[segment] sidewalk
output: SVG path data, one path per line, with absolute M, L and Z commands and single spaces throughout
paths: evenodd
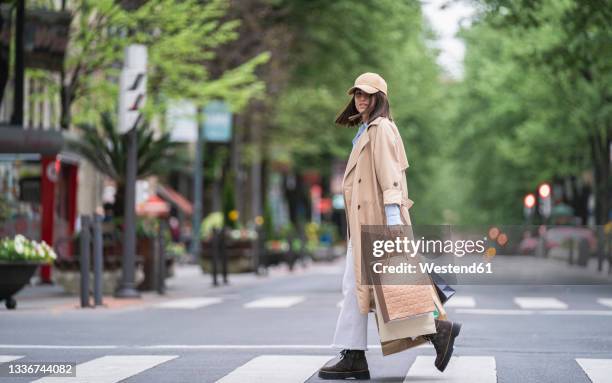
M 160 295 L 153 291 L 141 292 L 141 298 L 131 299 L 122 299 L 107 295 L 103 296 L 103 306 L 92 307 L 91 310 L 122 310 L 145 307 L 171 300 L 196 297 L 206 297 L 240 293 L 243 288 L 268 281 L 272 279 L 287 278 L 298 275 L 323 273 L 321 274 L 335 273 L 339 274 L 343 273 L 344 257 L 330 263 L 310 263 L 304 268 L 301 264 L 297 264 L 293 271 L 289 271 L 286 265 L 270 267 L 267 275 L 256 275 L 252 273 L 228 274 L 228 284 L 224 286 L 222 276 L 218 275 L 219 286 L 215 287 L 212 283 L 212 275 L 203 273 L 199 265 L 193 264 L 176 264 L 174 270 L 174 275 L 166 280 L 166 291 L 164 295 Z M 52 313 L 71 311 L 88 310 L 80 307 L 80 296 L 67 294 L 60 285 L 38 285 L 32 284 L 27 286 L 16 295 L 17 309 L 13 312 L 33 312 L 48 311 Z M 1 312 L 8 312 L 2 303 Z M 93 296 L 89 300 L 93 305 Z

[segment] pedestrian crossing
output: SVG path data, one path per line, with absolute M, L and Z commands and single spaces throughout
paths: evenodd
M 579 300 L 579 307 L 574 303 L 570 304 L 556 297 L 544 296 L 531 296 L 505 297 L 494 301 L 495 307 L 491 307 L 491 298 L 482 297 L 480 302 L 478 297 L 457 294 L 444 304 L 446 309 L 453 309 L 455 313 L 493 315 L 531 315 L 535 314 L 552 315 L 612 316 L 612 297 L 598 297 L 589 301 Z M 240 296 L 226 297 L 197 297 L 176 299 L 154 304 L 150 307 L 157 309 L 176 310 L 194 310 L 225 303 L 233 305 L 237 304 L 243 309 L 287 309 L 302 305 L 312 306 L 314 301 L 321 308 L 321 301 L 318 296 L 288 295 L 271 295 L 245 301 L 241 301 Z M 335 308 L 342 308 L 343 300 L 335 301 Z
M 164 363 L 177 358 L 177 355 L 112 355 L 94 359 L 85 363 L 77 364 L 76 369 L 77 377 L 45 377 L 32 382 L 39 383 L 65 383 L 76 382 L 99 383 L 115 383 L 123 380 Z
M 157 304 L 152 307 L 163 309 L 196 309 L 216 304 L 223 302 L 223 298 L 211 297 L 204 297 L 200 298 L 188 298 L 173 300 Z
M 478 355 L 467 355 L 453 356 L 444 372 L 439 372 L 434 366 L 435 355 L 417 355 L 412 362 L 401 368 L 400 376 L 397 376 L 397 364 L 402 362 L 398 360 L 385 359 L 375 355 L 368 354 L 372 379 L 384 381 L 398 381 L 403 378 L 403 383 L 420 381 L 454 383 L 472 382 L 481 383 L 493 383 L 504 379 L 497 366 L 496 356 Z M 246 361 L 234 366 L 228 366 L 225 372 L 213 379 L 207 378 L 208 368 L 204 360 L 202 364 L 202 371 L 193 369 L 193 381 L 207 381 L 219 383 L 241 383 L 246 382 L 261 383 L 297 383 L 317 380 L 317 370 L 336 355 L 295 355 L 265 354 L 257 355 Z M 180 355 L 140 355 L 105 355 L 77 364 L 76 369 L 77 377 L 43 377 L 33 381 L 37 383 L 117 383 L 133 377 L 140 381 L 139 374 L 147 372 L 147 377 L 151 378 L 155 372 L 163 376 L 173 369 L 172 363 L 180 360 Z M 575 375 L 584 377 L 575 382 L 609 383 L 612 369 L 612 359 L 575 358 L 570 369 L 576 369 Z M 5 363 L 24 358 L 24 356 L 8 355 L 0 355 L 0 370 Z M 216 358 L 218 364 L 223 362 Z
M 490 383 L 497 383 L 496 361 L 494 357 L 484 356 L 468 356 L 452 357 L 444 372 L 440 372 L 434 366 L 435 356 L 418 356 L 410 368 L 405 378 L 404 382 L 424 381 L 431 382 L 462 383 L 467 382 Z
M 286 308 L 291 307 L 306 300 L 304 296 L 280 296 L 276 297 L 268 297 L 255 300 L 248 303 L 243 306 L 246 308 Z
M 556 298 L 550 297 L 515 297 L 514 301 L 520 308 L 525 309 L 567 309 L 568 305 Z
M 328 356 L 319 356 L 271 355 L 265 355 L 256 357 L 223 377 L 216 383 L 242 383 L 246 382 L 259 383 L 298 383 L 306 381 L 312 375 L 326 362 L 330 359 Z

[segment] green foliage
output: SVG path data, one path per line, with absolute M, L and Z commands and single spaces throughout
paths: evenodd
M 428 222 L 434 223 L 440 220 L 446 192 L 438 181 L 445 159 L 439 148 L 443 145 L 441 108 L 444 101 L 444 88 L 440 80 L 440 70 L 436 64 L 436 53 L 426 45 L 431 33 L 425 25 L 418 2 L 389 0 L 367 2 L 346 1 L 278 2 L 287 6 L 287 25 L 296 35 L 291 53 L 292 63 L 288 85 L 278 99 L 274 114 L 274 126 L 266 131 L 270 157 L 274 160 L 289 164 L 296 170 L 316 169 L 328 177 L 333 159 L 347 159 L 351 149 L 351 142 L 356 130 L 335 126 L 334 121 L 338 112 L 346 106 L 350 99 L 346 92 L 358 75 L 367 71 L 379 73 L 387 80 L 392 113 L 402 135 L 411 167 L 408 171 L 411 198 L 416 202 L 412 209 L 419 223 Z
M 464 223 L 481 223 L 488 222 L 519 223 L 522 219 L 522 199 L 525 193 L 533 191 L 540 182 L 577 174 L 600 165 L 593 161 L 593 155 L 606 150 L 592 145 L 594 136 L 611 137 L 610 115 L 610 49 L 601 44 L 612 36 L 604 15 L 612 13 L 611 7 L 591 2 L 571 1 L 528 1 L 483 1 L 484 9 L 472 26 L 460 33 L 467 45 L 465 61 L 465 79 L 450 89 L 452 118 L 447 133 L 455 136 L 452 153 L 466 181 L 459 190 L 460 197 L 453 202 Z
M 225 178 L 223 186 L 223 197 L 222 201 L 224 218 L 226 223 L 226 226 L 232 229 L 236 229 L 238 220 L 234 221 L 229 218 L 229 213 L 235 209 L 235 198 L 234 194 L 233 181 L 232 177 L 228 175 Z
M 125 169 L 127 150 L 127 135 L 122 135 L 117 132 L 114 116 L 109 113 L 103 113 L 100 118 L 101 122 L 99 127 L 88 124 L 81 124 L 77 125 L 82 136 L 69 138 L 68 146 L 87 159 L 97 170 L 111 178 L 119 184 L 123 184 L 125 179 Z M 150 125 L 142 125 L 137 128 L 138 156 L 138 177 L 143 178 L 152 175 L 162 175 L 174 169 L 178 169 L 185 165 L 186 158 L 181 157 L 179 144 L 171 141 L 169 132 L 165 132 L 157 135 Z
M 222 212 L 213 212 L 206 216 L 201 223 L 200 236 L 201 239 L 206 240 L 211 238 L 213 229 L 222 229 L 224 225 L 224 217 Z
M 146 45 L 148 49 L 147 115 L 164 114 L 168 100 L 178 98 L 192 100 L 202 104 L 214 97 L 227 100 L 235 111 L 242 109 L 249 100 L 262 92 L 266 85 L 255 76 L 256 68 L 269 60 L 269 54 L 265 52 L 249 57 L 213 79 L 205 68 L 215 57 L 215 51 L 227 43 L 237 38 L 236 28 L 240 25 L 240 20 L 231 20 L 226 17 L 229 4 L 228 0 L 213 0 L 205 2 L 197 0 L 149 0 L 136 10 L 126 11 L 117 0 L 80 0 L 68 2 L 68 10 L 73 16 L 62 89 L 57 89 L 58 94 L 63 94 L 62 126 L 67 128 L 70 124 L 96 121 L 99 117 L 99 111 L 114 110 L 118 96 L 118 79 L 125 48 L 128 44 L 138 43 Z M 52 3 L 40 0 L 33 2 L 35 6 L 53 7 Z
M 16 261 L 21 261 L 47 263 L 53 262 L 57 257 L 55 251 L 44 241 L 38 242 L 28 239 L 19 233 L 13 239 L 9 238 L 3 238 L 0 242 L 0 261 L 7 261 L 11 262 Z

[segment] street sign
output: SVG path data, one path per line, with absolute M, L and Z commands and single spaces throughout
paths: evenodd
M 204 115 L 204 137 L 205 141 L 226 143 L 230 141 L 232 136 L 232 115 L 227 104 L 222 101 L 215 100 L 207 104 L 203 111 Z
M 171 134 L 171 141 L 178 142 L 192 143 L 197 141 L 197 109 L 196 104 L 188 100 L 185 99 L 181 100 L 175 100 L 169 101 L 166 116 L 167 125 Z
M 146 77 L 147 51 L 144 45 L 133 44 L 126 47 L 125 54 L 125 62 L 120 77 L 119 116 L 118 132 L 123 134 L 135 128 L 143 120 L 142 111 L 145 103 L 146 87 Z

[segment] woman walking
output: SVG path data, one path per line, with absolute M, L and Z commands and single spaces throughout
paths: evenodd
M 365 354 L 367 347 L 367 330 L 368 312 L 372 311 L 373 298 L 371 287 L 361 281 L 361 248 L 360 225 L 411 225 L 408 210 L 414 202 L 408 198 L 406 178 L 404 172 L 408 165 L 402 140 L 391 116 L 386 82 L 379 74 L 365 73 L 358 77 L 348 92 L 353 98 L 336 119 L 336 124 L 352 127 L 359 125 L 343 179 L 343 189 L 348 228 L 348 238 L 346 264 L 342 285 L 344 299 L 337 322 L 332 347 L 341 351 L 339 355 L 319 369 L 318 376 L 323 379 L 370 379 L 370 374 Z M 453 352 L 454 339 L 459 333 L 461 324 L 435 319 L 436 333 L 423 335 L 424 339 L 432 343 L 437 353 L 435 366 L 443 372 Z

